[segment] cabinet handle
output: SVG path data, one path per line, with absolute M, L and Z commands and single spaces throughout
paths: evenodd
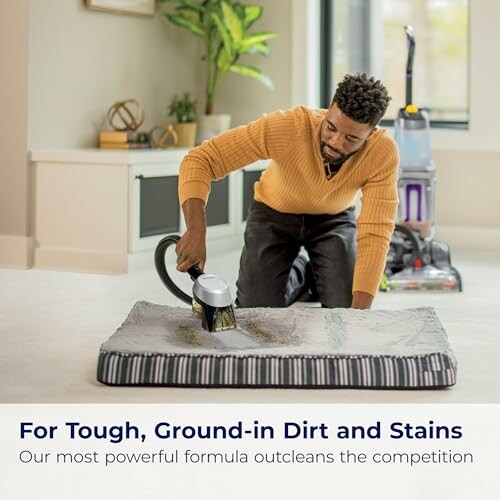
M 144 177 L 141 173 L 141 175 L 137 175 L 136 174 L 135 179 L 139 179 L 140 180 L 144 179 Z

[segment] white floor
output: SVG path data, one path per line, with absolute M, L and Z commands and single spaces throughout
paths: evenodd
M 161 304 L 181 305 L 163 286 L 156 275 L 150 252 L 131 257 L 131 271 L 128 275 L 110 276 L 39 270 L 18 270 L 0 269 L 0 403 L 191 403 L 199 402 L 256 403 L 367 403 L 371 402 L 394 403 L 500 403 L 500 254 L 454 251 L 453 263 L 462 273 L 465 291 L 461 294 L 435 293 L 379 294 L 374 305 L 378 309 L 394 309 L 429 305 L 434 307 L 448 333 L 452 347 L 458 359 L 458 384 L 450 389 L 425 391 L 251 389 L 199 389 L 110 387 L 99 384 L 95 378 L 97 356 L 100 344 L 108 338 L 122 322 L 136 301 L 143 300 Z M 212 245 L 206 269 L 234 283 L 238 267 L 239 249 L 216 251 L 218 245 Z

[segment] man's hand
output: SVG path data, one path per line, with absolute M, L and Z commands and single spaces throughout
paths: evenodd
M 206 231 L 203 229 L 188 229 L 184 234 L 176 246 L 177 262 L 177 270 L 183 272 L 187 271 L 191 266 L 198 265 L 203 271 L 206 259 Z
M 354 291 L 353 296 L 351 307 L 357 309 L 370 309 L 374 296 L 365 292 L 359 291 Z

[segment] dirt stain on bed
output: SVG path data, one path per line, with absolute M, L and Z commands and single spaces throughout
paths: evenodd
M 179 325 L 178 329 L 180 334 L 182 338 L 187 344 L 196 345 L 204 345 L 204 341 L 199 334 L 195 329 L 189 326 L 183 325 Z

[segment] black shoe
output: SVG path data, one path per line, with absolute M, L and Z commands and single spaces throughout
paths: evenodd
M 320 300 L 318 292 L 316 288 L 316 286 L 311 264 L 309 260 L 307 263 L 306 272 L 306 281 L 309 285 L 310 298 L 309 298 L 308 302 L 319 302 Z
M 298 255 L 295 259 L 293 265 L 298 272 L 302 274 L 305 282 L 300 294 L 296 300 L 300 302 L 319 302 L 319 296 L 316 289 L 315 284 L 312 268 L 310 261 L 303 255 Z

